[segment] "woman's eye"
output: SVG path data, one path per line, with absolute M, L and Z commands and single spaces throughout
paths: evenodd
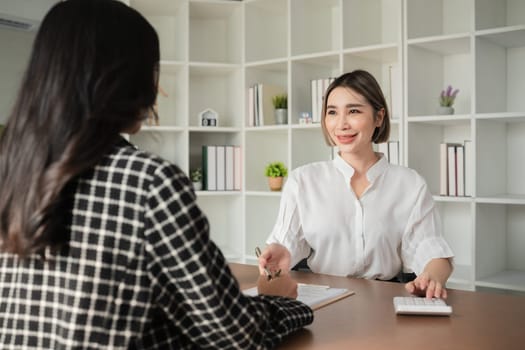
M 350 114 L 354 114 L 359 113 L 359 110 L 355 108 L 353 108 L 349 110 L 349 112 Z
M 337 113 L 333 110 L 328 110 L 327 113 L 327 115 L 334 115 Z

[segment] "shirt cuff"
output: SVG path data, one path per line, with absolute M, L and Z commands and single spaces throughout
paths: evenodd
M 434 237 L 423 240 L 418 246 L 416 250 L 412 266 L 412 270 L 418 275 L 422 273 L 427 264 L 433 259 L 440 258 L 448 258 L 453 265 L 453 259 L 454 255 L 452 251 L 449 246 L 443 238 L 439 237 Z

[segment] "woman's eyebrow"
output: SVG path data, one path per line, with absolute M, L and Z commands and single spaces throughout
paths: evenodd
M 351 104 L 347 104 L 346 103 L 345 108 L 360 107 L 363 107 L 364 105 L 365 104 L 357 103 L 349 103 Z M 328 108 L 332 108 L 336 109 L 338 107 L 334 105 L 327 105 L 327 110 Z

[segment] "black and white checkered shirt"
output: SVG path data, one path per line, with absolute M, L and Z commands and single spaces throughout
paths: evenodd
M 275 297 L 244 297 L 221 252 L 209 238 L 207 219 L 197 206 L 191 183 L 180 169 L 162 159 L 138 150 L 123 140 L 97 166 L 79 179 L 75 191 L 68 222 L 69 244 L 49 261 L 43 262 L 37 257 L 21 260 L 10 254 L 0 253 L 0 349 L 7 349 L 257 349 L 272 348 L 288 334 L 312 322 L 313 314 L 310 308 L 298 301 Z

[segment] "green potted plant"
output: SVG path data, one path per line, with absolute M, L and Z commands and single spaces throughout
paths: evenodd
M 272 162 L 268 164 L 265 168 L 265 175 L 268 179 L 269 186 L 272 191 L 280 191 L 282 187 L 283 182 L 283 178 L 287 176 L 288 170 L 286 166 L 282 162 L 276 161 L 277 162 Z
M 453 89 L 451 85 L 449 85 L 446 89 L 442 90 L 442 91 L 439 97 L 439 103 L 440 107 L 438 109 L 438 114 L 446 115 L 453 114 L 454 114 L 454 110 L 453 105 L 457 96 L 458 92 L 459 94 L 459 89 Z
M 275 110 L 275 123 L 278 124 L 287 124 L 287 94 L 279 94 L 272 97 L 272 103 Z
M 202 188 L 202 176 L 203 178 L 202 169 L 200 168 L 196 168 L 190 172 L 190 178 L 193 184 L 195 190 L 201 190 Z

